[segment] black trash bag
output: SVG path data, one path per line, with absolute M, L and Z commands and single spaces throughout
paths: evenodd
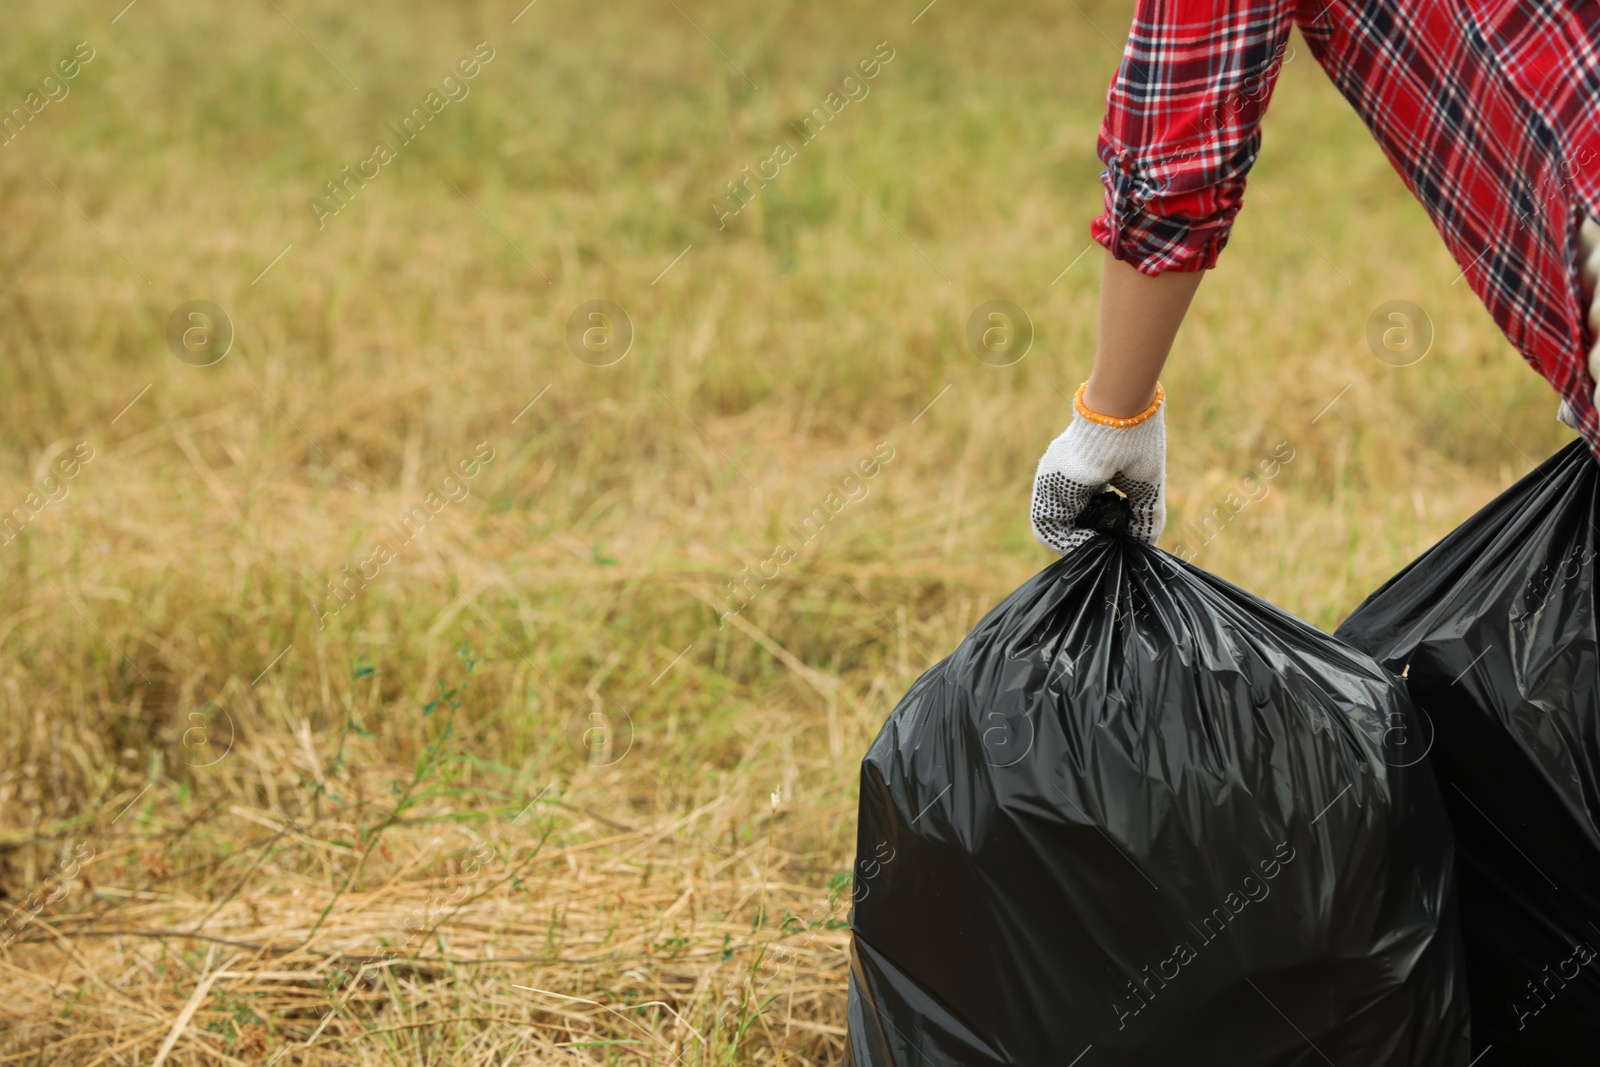
M 1023 1064 L 1032 1067 L 1384 1067 L 1468 1064 L 1467 1008 L 1453 898 L 1451 832 L 1427 764 L 1386 765 L 1383 732 L 1414 717 L 1402 686 L 1370 659 L 1252 595 L 1126 536 L 1127 504 L 1102 495 L 1088 524 L 1106 532 L 1040 572 L 991 611 L 953 653 L 921 676 L 893 712 L 862 762 L 848 1016 L 850 1053 L 857 1067 Z
M 1410 695 L 1425 716 L 1406 746 L 1427 751 L 1456 830 L 1458 887 L 1478 1067 L 1557 1067 L 1600 1064 L 1600 728 L 1600 661 L 1596 621 L 1600 509 L 1600 471 L 1582 442 L 1573 442 L 1484 508 L 1375 592 L 1339 629 L 1338 635 L 1406 676 Z

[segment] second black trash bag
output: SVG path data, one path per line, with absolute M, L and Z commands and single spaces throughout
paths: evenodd
M 1428 751 L 1455 825 L 1458 848 L 1458 883 L 1478 1067 L 1590 1067 L 1600 1060 L 1600 803 L 1600 658 L 1596 613 L 1600 591 L 1600 471 L 1582 442 L 1573 442 L 1480 511 L 1374 593 L 1339 629 L 1339 635 L 1407 676 L 1408 689 L 1425 716 L 1408 747 Z
M 1466 1067 L 1467 1008 L 1454 909 L 1450 828 L 1427 764 L 1386 765 L 1383 732 L 1413 715 L 1403 689 L 1369 658 L 1230 584 L 1125 536 L 1126 504 L 1098 499 L 1090 525 L 1109 530 L 1036 575 L 989 613 L 948 658 L 926 671 L 895 709 L 862 762 L 849 1006 L 849 1044 L 856 1067 L 1023 1065 L 1043 1067 L 1322 1067 Z

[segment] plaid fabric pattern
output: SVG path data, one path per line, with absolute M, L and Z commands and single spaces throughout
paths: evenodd
M 1578 278 L 1576 232 L 1583 211 L 1600 219 L 1600 0 L 1137 0 L 1131 32 L 1109 94 L 1097 148 L 1103 164 L 1104 212 L 1090 224 L 1094 239 L 1148 275 L 1213 267 L 1241 204 L 1246 176 L 1260 149 L 1260 124 L 1296 24 L 1312 54 L 1363 120 L 1395 168 L 1429 214 L 1466 278 L 1513 345 L 1573 406 L 1590 447 L 1600 456 L 1600 427 L 1585 359 L 1589 343 Z

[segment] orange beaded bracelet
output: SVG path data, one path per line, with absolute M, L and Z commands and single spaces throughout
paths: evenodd
M 1108 416 L 1091 411 L 1085 404 L 1083 399 L 1088 383 L 1080 385 L 1074 397 L 1073 403 L 1078 414 L 1087 420 L 1102 425 L 1118 428 L 1129 428 L 1136 426 L 1154 416 L 1160 408 L 1164 400 L 1164 389 L 1158 380 L 1153 399 L 1145 409 L 1135 415 L 1126 417 L 1116 417 Z

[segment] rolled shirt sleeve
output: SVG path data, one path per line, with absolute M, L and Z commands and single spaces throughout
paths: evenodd
M 1246 175 L 1260 151 L 1260 121 L 1285 58 L 1295 7 L 1293 0 L 1139 0 L 1123 57 L 1109 90 L 1096 150 L 1102 162 L 1103 213 L 1091 222 L 1092 238 L 1146 275 L 1211 268 L 1225 244 L 1242 201 Z

